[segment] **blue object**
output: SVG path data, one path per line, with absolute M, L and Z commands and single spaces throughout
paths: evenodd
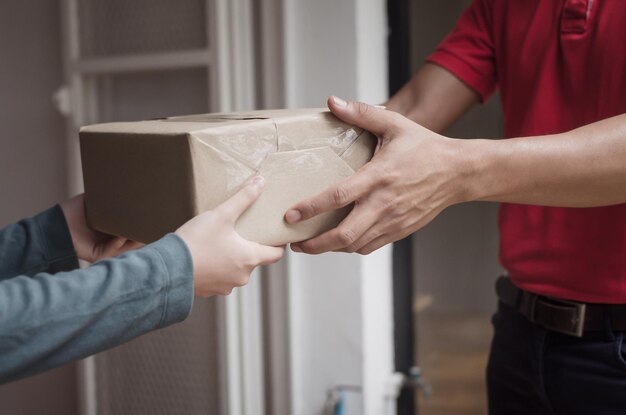
M 334 415 L 344 415 L 346 414 L 345 409 L 345 392 L 341 389 L 337 391 L 338 395 L 338 399 L 337 402 L 335 406 L 335 410 Z

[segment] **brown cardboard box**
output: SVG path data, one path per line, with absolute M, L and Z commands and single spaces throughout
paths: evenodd
M 197 214 L 215 207 L 232 195 L 250 178 L 258 173 L 267 180 L 266 190 L 259 199 L 238 221 L 236 229 L 244 238 L 270 245 L 280 245 L 310 238 L 334 227 L 348 214 L 346 209 L 321 215 L 297 225 L 289 225 L 282 219 L 287 209 L 300 200 L 313 195 L 353 173 L 373 156 L 376 140 L 370 133 L 343 123 L 327 111 L 320 109 L 301 109 L 196 115 L 146 121 L 102 124 L 84 127 L 79 131 L 86 197 L 87 222 L 97 230 L 143 242 L 151 242 L 172 231 Z

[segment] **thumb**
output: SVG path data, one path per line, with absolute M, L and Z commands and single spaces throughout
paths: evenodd
M 362 102 L 354 101 L 346 101 L 335 96 L 328 97 L 328 106 L 335 116 L 347 123 L 364 129 L 380 137 L 388 135 L 402 120 L 397 118 L 398 114 L 392 111 L 389 111 L 381 107 L 372 106 Z
M 220 210 L 230 220 L 234 223 L 258 198 L 262 192 L 265 185 L 265 181 L 261 176 L 256 176 L 240 190 L 237 193 L 217 207 L 216 210 Z

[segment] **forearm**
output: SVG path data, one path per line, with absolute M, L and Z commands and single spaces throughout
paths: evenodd
M 400 113 L 408 118 L 429 129 L 436 132 L 442 132 L 449 127 L 472 106 L 479 101 L 478 94 L 447 70 L 437 65 L 427 62 L 386 104 L 388 109 Z
M 626 203 L 626 114 L 597 122 L 562 134 L 501 140 L 470 140 L 458 142 L 458 153 L 461 164 L 460 170 L 465 172 L 460 182 L 464 188 L 464 200 L 480 200 L 564 207 L 591 207 Z
M 40 372 L 118 345 L 149 331 L 183 320 L 190 311 L 193 294 L 193 269 L 190 255 L 183 242 L 177 236 L 169 235 L 156 243 L 116 258 L 100 261 L 86 269 L 54 274 L 40 273 L 31 277 L 19 276 L 0 282 L 0 384 L 9 381 Z

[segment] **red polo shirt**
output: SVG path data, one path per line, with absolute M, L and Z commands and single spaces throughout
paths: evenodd
M 506 137 L 544 135 L 568 131 L 577 127 L 626 112 L 626 0 L 474 0 L 460 18 L 455 28 L 428 60 L 447 69 L 476 91 L 485 101 L 496 88 L 500 90 L 504 115 Z M 602 303 L 626 303 L 626 205 L 591 208 L 563 208 L 508 204 L 501 204 L 499 219 L 500 231 L 500 260 L 518 286 L 535 293 L 580 301 Z

